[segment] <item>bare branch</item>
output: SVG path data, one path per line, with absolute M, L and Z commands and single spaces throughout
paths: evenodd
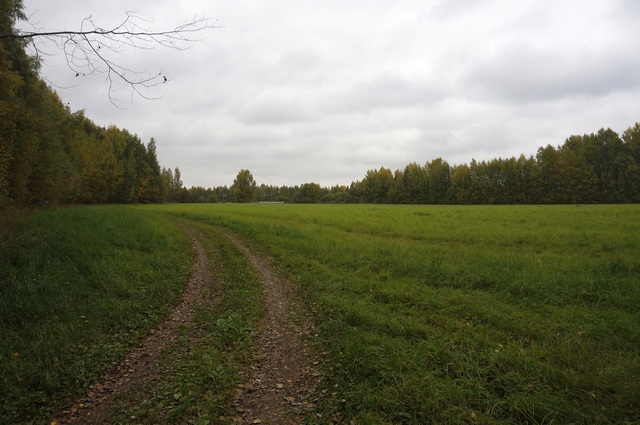
M 131 88 L 131 99 L 135 94 L 145 99 L 157 99 L 147 94 L 147 90 L 170 81 L 163 71 L 151 73 L 147 71 L 137 71 L 118 63 L 112 57 L 128 49 L 149 50 L 159 46 L 175 50 L 188 50 L 194 43 L 202 41 L 202 35 L 205 30 L 220 28 L 216 21 L 209 18 L 196 16 L 190 20 L 180 23 L 171 30 L 158 30 L 153 27 L 153 21 L 141 18 L 134 12 L 127 11 L 125 19 L 113 27 L 105 29 L 97 25 L 92 16 L 82 19 L 79 31 L 16 31 L 10 34 L 0 34 L 0 39 L 9 38 L 26 40 L 32 48 L 37 59 L 41 59 L 43 49 L 38 47 L 37 39 L 40 44 L 52 43 L 64 53 L 67 66 L 77 77 L 103 74 L 109 86 L 109 99 L 116 106 L 121 100 L 116 98 L 115 81 L 123 82 Z

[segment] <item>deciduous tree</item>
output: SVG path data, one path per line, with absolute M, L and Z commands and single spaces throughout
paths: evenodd
M 257 195 L 257 187 L 253 177 L 249 170 L 242 169 L 238 174 L 233 183 L 230 189 L 233 202 L 244 203 L 255 202 Z

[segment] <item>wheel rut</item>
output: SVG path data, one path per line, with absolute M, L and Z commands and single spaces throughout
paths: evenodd
M 162 350 L 170 345 L 178 336 L 179 328 L 193 318 L 196 306 L 204 302 L 208 302 L 206 294 L 213 278 L 209 274 L 208 260 L 205 249 L 198 239 L 196 233 L 188 227 L 182 227 L 192 244 L 196 257 L 187 287 L 181 301 L 171 314 L 168 319 L 150 333 L 139 345 L 129 352 L 123 360 L 108 372 L 96 383 L 90 386 L 86 394 L 77 400 L 68 408 L 62 411 L 51 421 L 52 425 L 72 423 L 73 424 L 102 424 L 106 423 L 116 396 L 125 395 L 134 382 L 154 374 L 159 361 Z
M 223 233 L 242 252 L 255 270 L 261 282 L 266 313 L 259 325 L 253 349 L 253 361 L 250 367 L 240 372 L 240 382 L 231 409 L 236 412 L 232 420 L 235 424 L 299 424 L 303 417 L 314 410 L 314 399 L 320 376 L 313 366 L 318 363 L 309 357 L 308 349 L 315 334 L 315 330 L 309 315 L 305 313 L 294 286 L 275 272 L 265 259 L 255 253 L 234 235 Z M 215 291 L 216 278 L 210 274 L 206 250 L 203 246 L 196 231 L 186 226 L 181 226 L 191 241 L 196 257 L 188 284 L 181 301 L 166 321 L 154 330 L 118 364 L 88 389 L 87 393 L 56 415 L 50 424 L 107 424 L 115 399 L 125 396 L 135 382 L 157 375 L 157 369 L 162 351 L 176 340 L 181 326 L 191 321 L 199 304 L 213 302 L 211 293 Z
M 266 313 L 259 326 L 257 339 L 255 344 L 256 364 L 246 373 L 246 380 L 238 389 L 235 402 L 239 415 L 234 421 L 241 424 L 295 424 L 300 422 L 302 416 L 314 410 L 314 399 L 319 375 L 312 365 L 318 363 L 309 357 L 309 345 L 315 333 L 315 329 L 308 316 L 304 315 L 301 303 L 292 284 L 274 272 L 264 259 L 257 255 L 233 235 L 225 235 L 242 251 L 260 277 Z

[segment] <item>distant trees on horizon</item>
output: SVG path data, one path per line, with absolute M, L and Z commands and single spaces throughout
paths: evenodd
M 636 123 L 620 136 L 611 129 L 602 129 L 596 133 L 569 137 L 562 145 L 555 147 L 550 145 L 539 148 L 535 157 L 501 158 L 479 162 L 473 160 L 468 164 L 451 166 L 440 157 L 423 165 L 412 163 L 393 173 L 388 169 L 369 170 L 362 181 L 352 183 L 349 189 L 350 199 L 356 202 L 412 204 L 556 204 L 579 203 L 640 203 L 640 124 Z
M 561 204 L 584 203 L 640 203 L 640 123 L 636 123 L 620 136 L 611 129 L 602 129 L 596 133 L 568 137 L 562 145 L 540 147 L 535 157 L 501 158 L 479 162 L 472 160 L 469 164 L 451 165 L 440 157 L 421 165 L 415 162 L 395 171 L 384 167 L 367 171 L 363 179 L 346 186 L 321 187 L 316 183 L 306 183 L 300 186 L 282 186 L 256 185 L 253 201 L 266 202 L 318 203 L 436 204 Z M 209 189 L 198 187 L 185 190 L 181 202 L 223 202 L 236 201 L 226 186 Z

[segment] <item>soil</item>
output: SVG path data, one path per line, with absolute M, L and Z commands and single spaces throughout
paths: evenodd
M 314 335 L 313 324 L 305 317 L 293 285 L 277 275 L 265 261 L 232 235 L 227 235 L 230 241 L 242 251 L 255 269 L 261 281 L 266 313 L 259 326 L 255 347 L 255 362 L 248 370 L 241 372 L 241 380 L 233 406 L 238 413 L 232 420 L 239 424 L 294 424 L 300 422 L 301 417 L 314 409 L 312 399 L 320 375 L 311 366 L 318 363 L 308 357 L 308 347 Z M 165 322 L 151 332 L 141 344 L 128 353 L 125 359 L 108 372 L 96 383 L 90 386 L 88 392 L 55 417 L 50 424 L 105 424 L 115 399 L 126 394 L 132 384 L 143 378 L 155 377 L 161 351 L 176 339 L 180 326 L 192 320 L 197 305 L 204 302 L 213 302 L 209 296 L 215 277 L 210 275 L 206 253 L 195 232 L 185 226 L 184 231 L 190 239 L 197 257 L 186 290 L 180 303 Z
M 314 335 L 315 330 L 309 318 L 304 316 L 295 288 L 290 282 L 277 275 L 267 263 L 233 236 L 226 235 L 236 246 L 241 249 L 258 274 L 263 285 L 263 295 L 266 308 L 266 313 L 259 326 L 259 331 L 255 348 L 257 356 L 256 364 L 247 375 L 245 383 L 239 387 L 236 397 L 236 406 L 240 415 L 233 420 L 241 424 L 293 424 L 300 423 L 301 417 L 314 409 L 313 401 L 319 376 L 312 365 L 318 363 L 309 358 L 308 349 Z

